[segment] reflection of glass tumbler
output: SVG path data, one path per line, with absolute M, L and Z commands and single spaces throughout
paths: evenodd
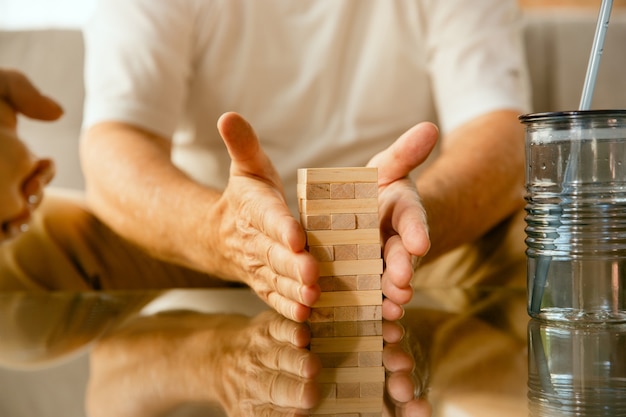
M 571 324 L 565 325 L 531 319 L 528 327 L 529 353 L 528 397 L 529 403 L 529 417 L 569 417 L 622 416 L 626 415 L 626 324 L 619 324 L 592 326 L 581 324 Z
M 626 269 L 626 110 L 599 110 L 528 114 L 519 118 L 526 128 L 526 176 L 527 200 L 526 233 L 528 277 L 528 308 L 531 316 L 554 320 L 573 320 L 587 322 L 626 321 L 625 285 Z

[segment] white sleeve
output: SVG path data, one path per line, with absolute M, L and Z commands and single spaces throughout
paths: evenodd
M 169 139 L 173 133 L 183 109 L 192 63 L 193 30 L 188 8 L 183 0 L 101 0 L 92 19 L 84 31 L 86 56 L 85 61 L 85 112 L 83 122 L 84 128 L 103 121 L 117 121 L 129 123 L 151 131 Z
M 509 109 L 524 112 L 530 111 L 530 84 L 523 45 L 521 13 L 515 0 L 479 0 L 469 2 L 465 0 L 429 0 L 427 8 L 427 28 L 429 59 L 429 69 L 431 74 L 440 127 L 445 133 L 479 115 L 499 109 Z

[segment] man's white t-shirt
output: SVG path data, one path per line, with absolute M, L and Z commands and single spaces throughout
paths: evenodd
M 435 121 L 444 133 L 481 114 L 498 109 L 529 110 L 529 96 L 518 11 L 514 0 L 297 0 L 102 0 L 91 23 L 85 27 L 86 55 L 86 95 L 84 127 L 108 120 L 128 122 L 173 140 L 173 162 L 200 183 L 223 189 L 228 179 L 230 159 L 215 126 L 221 113 L 233 110 L 243 115 L 252 125 L 283 180 L 290 207 L 295 210 L 296 170 L 305 167 L 360 166 L 420 121 Z

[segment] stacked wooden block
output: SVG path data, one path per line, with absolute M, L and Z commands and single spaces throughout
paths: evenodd
M 317 168 L 298 170 L 298 195 L 302 225 L 306 229 L 308 250 L 319 262 L 321 295 L 313 310 L 309 321 L 312 333 L 310 350 L 320 357 L 323 367 L 319 380 L 324 398 L 310 416 L 378 417 L 382 415 L 385 374 L 382 362 L 382 302 L 381 275 L 383 271 L 378 213 L 378 174 L 376 168 Z

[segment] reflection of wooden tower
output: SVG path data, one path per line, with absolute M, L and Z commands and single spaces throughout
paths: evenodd
M 312 333 L 311 350 L 321 358 L 323 367 L 319 380 L 323 399 L 310 416 L 348 416 L 373 417 L 382 415 L 385 375 L 382 363 L 382 302 L 381 275 L 383 270 L 378 213 L 378 174 L 376 168 L 317 168 L 298 170 L 298 197 L 302 224 L 306 231 L 308 250 L 319 261 L 321 297 L 314 307 L 309 321 Z

